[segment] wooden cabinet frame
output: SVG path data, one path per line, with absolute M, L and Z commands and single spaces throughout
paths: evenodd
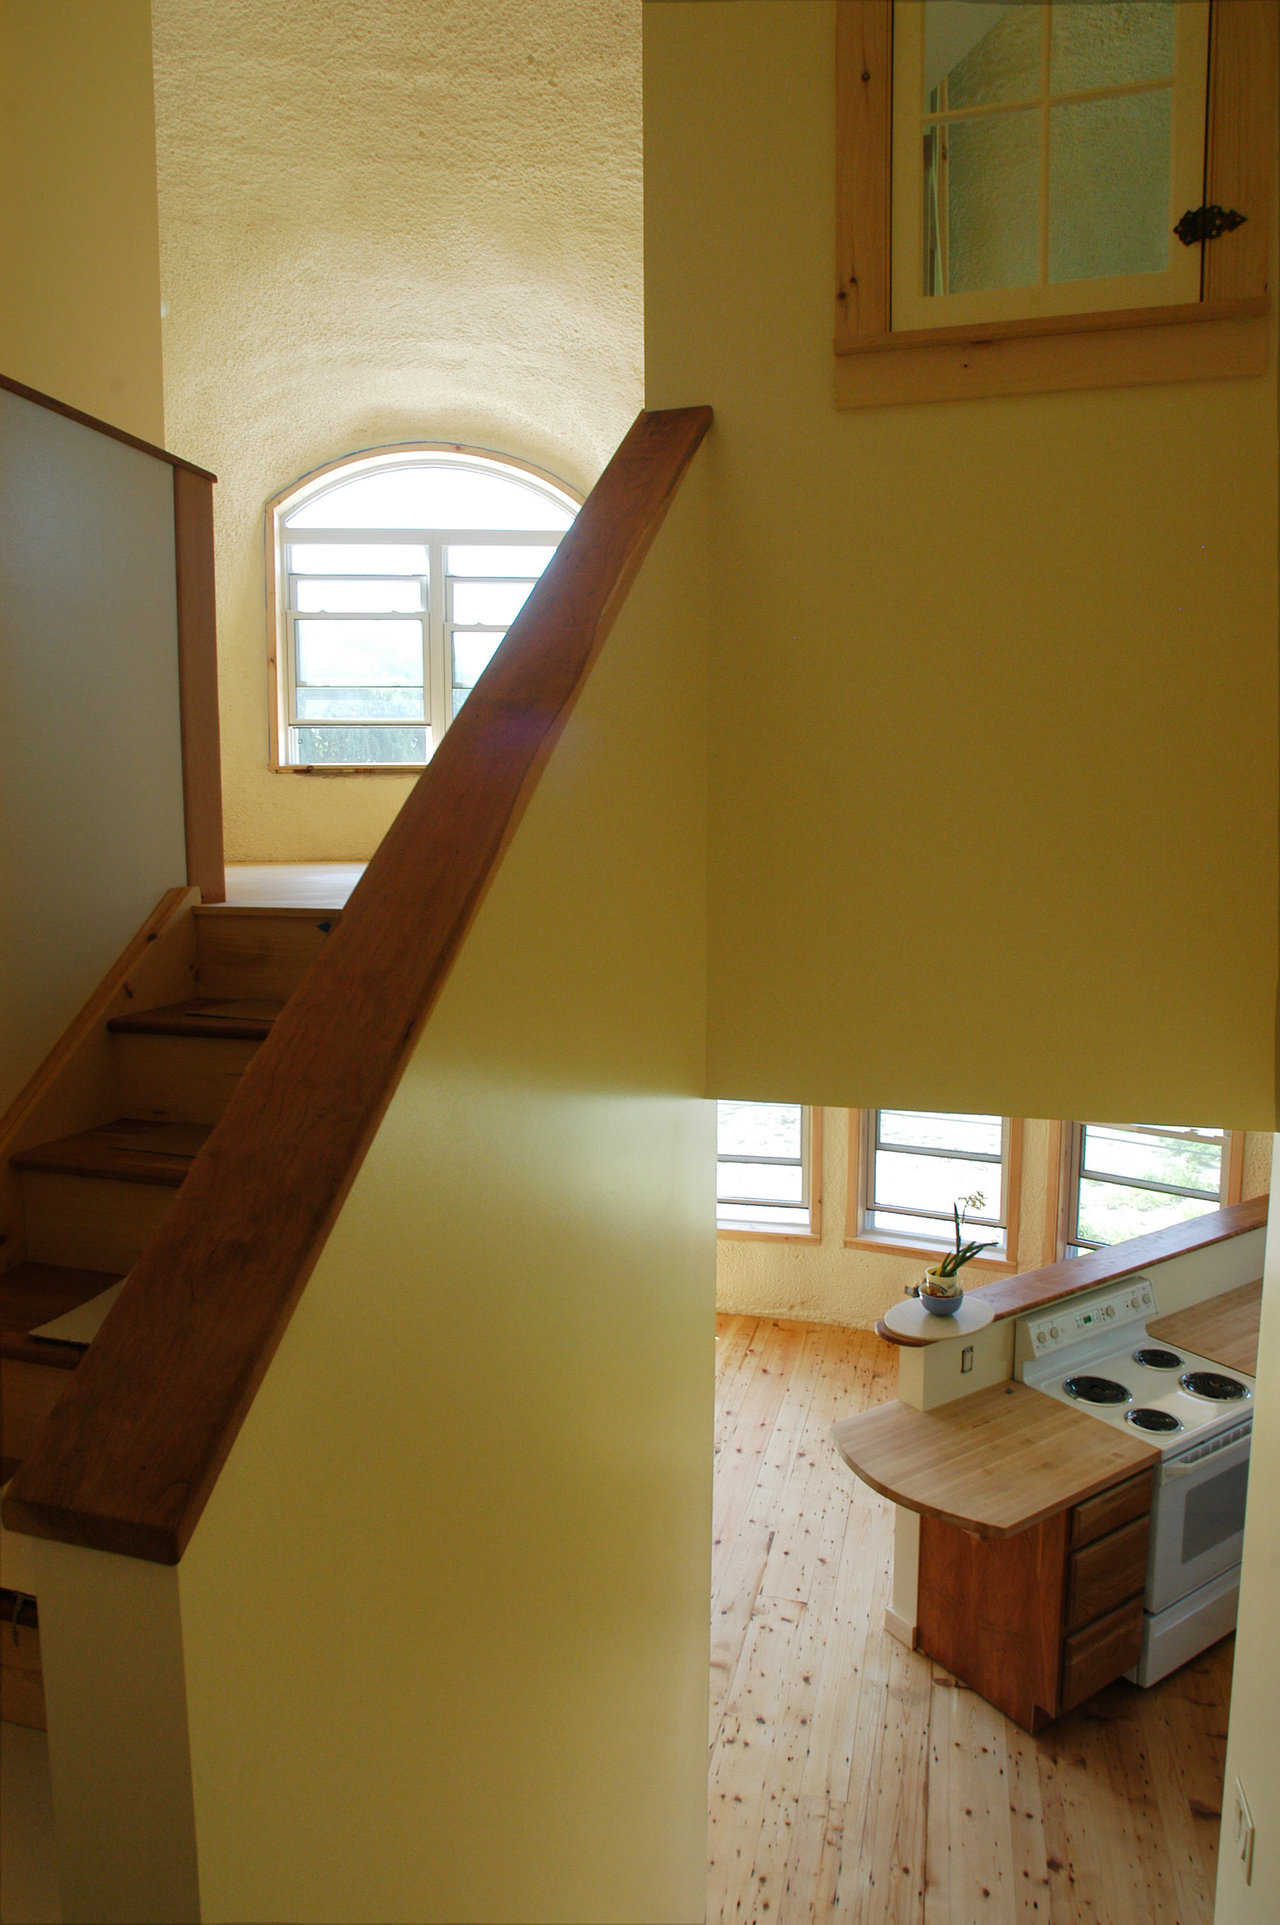
M 1197 303 L 894 332 L 891 317 L 891 132 L 893 0 L 836 0 L 836 404 L 847 407 L 1260 374 L 1267 362 L 1278 8 L 1251 0 L 1212 0 L 1205 201 L 1248 210 L 1244 225 L 1206 246 L 1203 298 Z

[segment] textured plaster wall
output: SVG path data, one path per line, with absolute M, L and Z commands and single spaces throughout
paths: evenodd
M 235 861 L 358 858 L 369 855 L 408 791 L 408 777 L 307 777 L 268 770 L 263 505 L 296 476 L 352 450 L 406 440 L 448 438 L 513 453 L 587 489 L 641 402 L 640 0 L 270 0 L 156 0 L 153 7 L 167 422 L 172 446 L 216 470 L 222 728 L 228 856 Z
M 853 1222 L 849 1208 L 849 1110 L 829 1107 L 823 1111 L 822 1234 L 818 1242 L 720 1235 L 717 1246 L 717 1308 L 727 1312 L 869 1327 L 918 1279 L 924 1263 L 920 1255 L 900 1256 L 847 1247 L 844 1240 Z M 1049 1122 L 1028 1118 L 1024 1124 L 1020 1196 L 1019 1269 L 1031 1269 L 1056 1258 L 1048 1220 L 1051 1196 L 1056 1200 L 1057 1171 L 1051 1160 Z M 1245 1198 L 1265 1193 L 1270 1187 L 1272 1136 L 1246 1134 L 1242 1187 Z M 971 1272 L 974 1283 L 984 1280 L 980 1272 Z

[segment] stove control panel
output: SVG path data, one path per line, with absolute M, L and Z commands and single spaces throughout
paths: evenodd
M 1155 1313 L 1156 1303 L 1151 1285 L 1146 1277 L 1134 1276 L 1103 1295 L 1061 1303 L 1038 1318 L 1027 1320 L 1025 1327 L 1033 1356 L 1041 1356 L 1080 1342 L 1090 1336 L 1141 1322 Z

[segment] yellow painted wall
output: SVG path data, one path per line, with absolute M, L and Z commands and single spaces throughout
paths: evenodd
M 0 242 L 0 372 L 158 444 L 164 440 L 150 23 L 148 0 L 4 0 L 0 12 Z
M 640 0 L 379 0 L 376 6 L 293 0 L 284 12 L 254 0 L 154 0 L 158 174 L 161 223 L 166 407 L 174 443 L 220 475 L 216 501 L 222 740 L 228 857 L 235 862 L 367 858 L 408 794 L 411 777 L 310 777 L 269 771 L 263 512 L 268 499 L 312 468 L 363 448 L 413 440 L 456 440 L 527 459 L 586 492 L 641 405 Z
M 1274 1126 L 1276 923 L 1276 444 L 1274 378 L 852 411 L 832 408 L 833 15 L 827 0 L 656 0 L 646 8 L 646 375 L 650 405 L 709 400 L 715 407 L 710 1088 L 739 1097 L 1047 1115 L 1193 1115 L 1254 1129 Z
M 706 529 L 696 468 L 653 551 L 513 841 L 179 1568 L 203 1917 L 220 1920 L 701 1921 L 705 1903 L 705 1737 L 712 1433 L 713 1109 L 701 1096 L 704 1075 L 705 629 L 698 591 Z M 663 757 L 653 755 L 653 715 L 670 703 Z

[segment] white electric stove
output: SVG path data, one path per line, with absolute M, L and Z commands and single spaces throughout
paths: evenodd
M 1160 1452 L 1152 1511 L 1145 1604 L 1143 1655 L 1134 1675 L 1138 1684 L 1151 1684 L 1230 1631 L 1235 1623 L 1255 1380 L 1181 1348 L 1148 1337 L 1146 1325 L 1160 1313 L 1151 1279 L 1137 1275 L 1019 1320 L 1018 1355 L 1023 1383 L 1149 1443 Z

